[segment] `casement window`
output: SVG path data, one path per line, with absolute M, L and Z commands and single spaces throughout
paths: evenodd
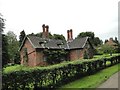
M 43 59 L 43 61 L 47 61 L 47 58 L 44 54 Z

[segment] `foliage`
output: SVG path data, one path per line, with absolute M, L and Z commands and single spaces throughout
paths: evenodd
M 53 34 L 52 38 L 53 36 L 53 39 L 55 39 L 61 40 L 65 41 L 65 37 L 62 35 L 57 34 Z
M 65 37 L 63 35 L 55 34 L 51 35 L 53 34 L 49 33 L 49 38 L 52 39 L 64 40 L 65 42 Z M 42 38 L 42 32 L 36 34 L 32 33 L 28 35 L 37 36 L 41 38 Z
M 42 38 L 42 32 L 35 34 L 33 33 L 27 35 L 29 36 L 36 36 Z M 48 37 L 51 39 L 52 38 L 52 34 L 50 32 Z
M 14 63 L 15 56 L 18 52 L 19 46 L 19 42 L 18 42 L 15 34 L 13 33 L 15 32 L 10 31 L 9 30 L 7 34 L 6 37 L 7 35 L 8 48 L 8 54 L 10 59 L 11 60 L 9 61 Z
M 5 27 L 4 28 L 5 24 L 5 18 L 4 20 L 2 16 L 0 12 L 0 33 L 4 31 L 3 30 Z
M 8 45 L 7 38 L 5 34 L 2 34 L 3 30 L 4 32 L 5 24 L 5 18 L 4 20 L 1 14 L 0 12 L 0 39 L 3 39 L 1 40 L 0 41 L 0 50 L 1 49 L 1 47 L 2 47 L 2 49 L 3 50 L 1 50 L 0 51 L 1 51 L 3 52 L 1 52 L 0 52 L 1 54 L 2 53 L 2 67 L 3 67 L 9 62 L 8 49 Z M 2 37 L 1 38 L 1 36 L 2 36 Z M 3 45 L 1 45 L 1 44 L 2 44 Z M 1 58 L 1 57 L 0 56 L 0 58 Z
M 24 30 L 20 32 L 19 41 L 19 46 L 21 46 L 22 42 L 26 35 Z
M 2 66 L 4 67 L 9 61 L 8 48 L 7 36 L 3 34 L 2 35 Z
M 20 52 L 18 50 L 14 56 L 14 63 L 16 64 L 20 64 Z
M 80 32 L 82 33 L 78 33 L 80 34 L 76 37 L 79 38 L 88 36 L 90 38 L 90 42 L 95 46 L 101 45 L 103 43 L 102 40 L 99 39 L 99 37 L 95 37 L 95 36 L 94 32 Z
M 50 64 L 60 63 L 60 62 L 64 61 L 67 57 L 66 58 L 67 52 L 64 50 L 44 50 L 44 53 L 46 57 L 47 62 Z
M 86 50 L 84 53 L 84 59 L 88 59 L 88 54 Z
M 30 88 L 30 87 L 35 89 L 38 88 L 54 88 L 72 81 L 81 77 L 81 76 L 90 75 L 102 69 L 107 67 L 106 65 L 106 61 L 110 61 L 112 63 L 109 65 L 113 65 L 116 64 L 120 62 L 120 54 L 118 55 L 119 54 L 111 56 L 97 59 L 83 60 L 74 61 L 65 63 L 58 64 L 47 67 L 38 67 L 31 69 L 26 69 L 24 70 L 22 69 L 18 71 L 12 71 L 14 72 L 5 73 L 3 70 L 3 89 L 19 89 Z
M 99 53 L 100 51 L 103 55 L 105 53 L 106 54 L 115 53 L 116 51 L 113 46 L 105 44 L 104 45 L 103 44 L 99 50 Z
M 60 90 L 62 90 L 64 88 L 78 88 L 80 89 L 78 90 L 82 90 L 79 88 L 97 88 L 100 84 L 107 80 L 110 76 L 117 72 L 118 72 L 118 68 L 120 65 L 120 64 L 117 64 L 117 65 L 110 67 L 107 68 L 102 70 L 99 72 L 93 75 L 87 76 L 79 79 L 75 81 L 72 81 L 72 82 L 62 86 L 61 88 L 60 86 Z

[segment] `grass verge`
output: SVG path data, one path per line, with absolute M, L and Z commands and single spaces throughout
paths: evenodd
M 72 82 L 61 87 L 59 88 L 96 88 L 102 83 L 105 81 L 112 75 L 119 71 L 120 71 L 120 68 L 117 67 L 120 67 L 120 64 L 118 64 L 113 66 L 112 66 L 102 70 L 93 75 L 87 76 L 80 79 Z

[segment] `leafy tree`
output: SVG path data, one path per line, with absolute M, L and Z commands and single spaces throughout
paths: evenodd
M 4 31 L 5 25 L 5 19 L 3 19 L 1 13 L 0 16 L 0 40 L 1 38 L 0 43 L 0 51 L 3 51 L 1 52 L 0 53 L 0 59 L 2 54 L 2 67 L 3 67 L 9 62 L 8 49 L 8 44 L 6 35 L 2 33 Z M 2 41 L 2 42 L 1 43 L 1 41 Z
M 107 44 L 103 44 L 105 45 L 102 45 L 100 50 L 99 50 L 102 54 L 106 53 L 107 54 L 115 53 L 116 51 L 113 46 Z
M 36 36 L 42 38 L 42 32 L 36 34 L 32 33 L 27 35 L 30 36 L 33 35 L 31 36 Z M 53 37 L 51 33 L 49 33 L 49 38 L 52 39 Z
M 24 30 L 20 32 L 19 41 L 19 46 L 21 46 L 23 40 L 26 35 Z
M 108 42 L 107 38 L 104 43 L 107 43 Z
M 0 12 L 0 33 L 2 33 L 4 28 L 6 27 L 4 27 L 5 25 L 5 18 L 4 20 L 2 16 Z
M 79 38 L 88 36 L 90 38 L 90 42 L 95 46 L 101 45 L 102 44 L 102 40 L 99 39 L 99 37 L 95 37 L 95 36 L 94 32 L 80 32 L 82 33 L 78 33 L 80 34 L 76 37 Z
M 3 67 L 8 64 L 9 61 L 8 48 L 7 36 L 3 34 L 2 35 L 2 65 Z
M 95 46 L 102 45 L 103 41 L 98 38 L 100 37 L 94 37 L 94 41 L 93 39 L 94 42 L 93 42 Z
M 53 39 L 54 39 L 64 40 L 65 42 L 65 37 L 62 35 L 57 34 L 53 34 Z
M 117 45 L 117 48 L 115 48 L 117 53 L 120 53 L 120 44 L 117 38 L 116 36 L 114 41 Z
M 53 51 L 48 50 L 44 50 L 44 53 L 46 57 L 46 59 L 49 64 L 53 64 L 62 62 L 62 61 L 66 60 L 67 52 L 68 51 L 62 50 L 51 50 Z
M 8 46 L 8 53 L 10 58 L 10 62 L 14 62 L 14 58 L 16 57 L 14 57 L 17 52 L 18 52 L 19 46 L 19 42 L 18 42 L 15 34 L 13 33 L 15 32 L 10 31 L 9 30 L 7 34 Z
M 77 38 L 82 37 L 86 37 L 87 36 L 91 38 L 92 39 L 94 39 L 94 35 L 95 37 L 94 32 L 82 32 L 78 34 L 80 35 L 77 36 Z

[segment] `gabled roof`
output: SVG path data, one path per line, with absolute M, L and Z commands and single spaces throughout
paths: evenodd
M 28 39 L 31 44 L 33 47 L 34 48 L 43 48 L 54 49 L 58 49 L 67 48 L 66 42 L 62 40 L 49 39 L 45 38 L 41 38 L 37 36 L 26 36 L 23 41 L 21 46 L 20 47 L 19 51 L 20 51 L 24 44 L 26 39 Z
M 88 39 L 88 37 L 82 37 L 84 38 L 79 38 L 75 39 L 71 42 L 67 43 L 69 44 L 69 48 L 71 49 L 84 48 L 85 45 Z
M 43 49 L 41 48 L 55 49 L 69 49 L 67 50 L 74 49 L 80 49 L 84 48 L 85 45 L 88 39 L 88 37 L 86 37 L 75 39 L 70 42 L 65 42 L 67 41 L 53 39 L 41 38 L 37 36 L 26 36 L 23 41 L 21 46 L 19 50 L 20 51 L 24 44 L 26 39 L 28 39 L 31 44 L 33 47 L 34 48 L 39 48 Z

